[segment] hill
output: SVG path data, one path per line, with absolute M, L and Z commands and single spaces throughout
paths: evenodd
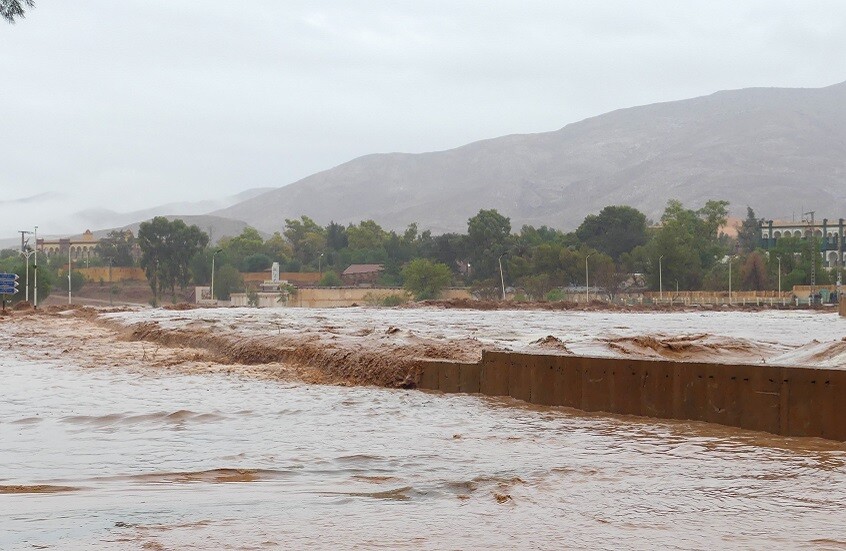
M 746 204 L 768 218 L 788 218 L 814 208 L 818 218 L 846 216 L 846 83 L 816 89 L 754 88 L 720 92 L 704 97 L 623 109 L 574 123 L 552 132 L 508 136 L 476 142 L 451 150 L 418 154 L 389 153 L 368 155 L 257 196 L 211 214 L 245 221 L 267 233 L 283 228 L 285 219 L 305 214 L 324 225 L 332 220 L 345 223 L 371 218 L 388 228 L 401 229 L 414 221 L 436 233 L 466 230 L 466 220 L 481 208 L 495 208 L 512 219 L 513 228 L 528 224 L 573 229 L 589 214 L 611 204 L 632 205 L 657 220 L 670 197 L 696 208 L 709 199 L 729 199 L 734 214 L 744 216 Z

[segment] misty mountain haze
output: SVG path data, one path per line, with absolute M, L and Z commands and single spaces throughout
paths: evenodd
M 21 206 L 37 206 L 40 218 L 39 236 L 49 238 L 59 236 L 79 236 L 87 229 L 92 230 L 96 237 L 101 237 L 113 229 L 130 229 L 135 233 L 139 224 L 156 216 L 181 217 L 188 223 L 196 224 L 205 231 L 211 230 L 215 240 L 226 235 L 236 235 L 247 225 L 243 222 L 211 216 L 202 216 L 207 212 L 244 201 L 266 192 L 273 188 L 253 188 L 230 196 L 219 198 L 206 198 L 200 201 L 169 203 L 146 209 L 128 212 L 119 212 L 102 208 L 86 208 L 89 198 L 64 193 L 50 192 L 8 201 L 0 201 L 6 220 L 15 223 L 20 230 L 31 230 L 32 215 Z M 20 247 L 20 238 L 11 234 L 0 236 L 0 247 Z
M 364 156 L 212 214 L 244 220 L 266 233 L 283 229 L 284 219 L 307 215 L 322 224 L 373 219 L 389 229 L 401 229 L 414 222 L 437 233 L 466 230 L 466 221 L 481 208 L 495 208 L 511 218 L 515 229 L 523 224 L 544 225 L 573 230 L 585 216 L 611 204 L 631 205 L 656 220 L 672 197 L 695 209 L 709 199 L 727 199 L 734 214 L 745 215 L 745 206 L 752 206 L 760 217 L 786 217 L 814 207 L 820 216 L 842 216 L 846 210 L 846 83 L 815 89 L 759 88 L 725 91 L 697 98 L 623 109 L 574 123 L 552 132 L 508 136 L 480 141 L 451 150 L 419 154 L 388 153 Z

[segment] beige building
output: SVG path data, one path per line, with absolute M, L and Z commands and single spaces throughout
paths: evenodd
M 43 253 L 48 257 L 59 255 L 67 259 L 69 251 L 71 260 L 76 261 L 86 261 L 95 257 L 95 249 L 99 241 L 90 230 L 86 230 L 84 234 L 78 238 L 61 238 L 57 240 L 48 240 L 41 238 L 38 239 L 36 245 L 38 251 Z

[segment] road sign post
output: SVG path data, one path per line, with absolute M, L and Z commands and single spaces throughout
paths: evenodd
M 18 292 L 18 285 L 19 275 L 12 273 L 0 273 L 0 294 L 14 294 Z
M 0 273 L 0 292 L 3 296 L 2 303 L 2 308 L 5 312 L 5 304 L 7 299 L 7 295 L 12 295 L 18 293 L 18 285 L 19 275 L 12 273 Z

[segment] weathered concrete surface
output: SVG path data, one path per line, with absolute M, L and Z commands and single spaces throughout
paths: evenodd
M 846 441 L 846 418 L 839 408 L 846 403 L 846 371 L 837 369 L 604 358 L 485 351 L 479 364 L 434 360 L 422 360 L 418 388 L 448 392 L 479 393 L 492 396 L 507 396 L 537 404 L 669 419 L 697 420 L 790 436 L 813 436 Z

